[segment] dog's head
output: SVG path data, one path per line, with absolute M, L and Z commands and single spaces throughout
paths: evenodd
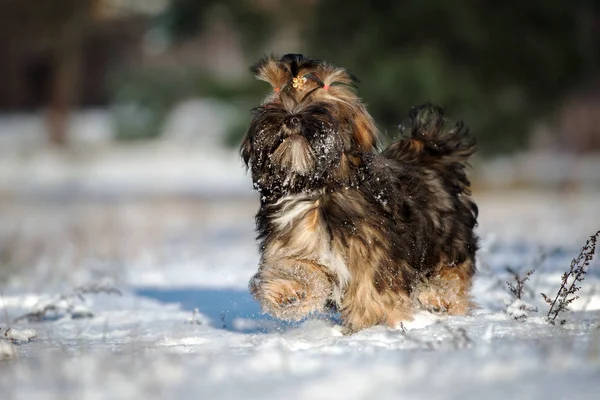
M 350 162 L 357 162 L 362 154 L 374 152 L 377 140 L 377 132 L 372 119 L 354 90 L 355 78 L 345 70 L 298 54 L 288 54 L 279 59 L 272 56 L 259 61 L 252 69 L 258 79 L 268 82 L 273 88 L 262 105 L 254 109 L 252 121 L 242 143 L 241 153 L 246 165 L 251 168 L 255 186 L 262 191 L 296 192 L 321 187 L 333 179 L 343 180 Z

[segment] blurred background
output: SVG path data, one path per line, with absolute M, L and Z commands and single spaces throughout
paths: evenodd
M 48 282 L 62 267 L 69 280 L 90 279 L 90 273 L 111 271 L 120 280 L 124 265 L 166 265 L 205 257 L 203 263 L 218 265 L 207 254 L 225 261 L 239 245 L 254 249 L 252 216 L 258 204 L 236 150 L 250 118 L 250 109 L 258 104 L 269 88 L 253 79 L 247 67 L 265 54 L 299 52 L 348 68 L 361 79 L 359 90 L 388 142 L 395 137 L 411 106 L 427 101 L 443 105 L 453 119 L 464 119 L 477 137 L 480 150 L 472 165 L 475 194 L 482 200 L 482 217 L 492 231 L 502 229 L 493 222 L 514 218 L 524 225 L 521 235 L 551 235 L 546 228 L 519 216 L 535 214 L 540 204 L 569 208 L 568 218 L 578 218 L 591 225 L 600 221 L 596 203 L 600 186 L 600 3 L 593 0 L 465 1 L 425 0 L 383 1 L 265 0 L 0 0 L 0 263 L 0 279 L 5 282 L 17 272 L 34 270 Z M 250 249 L 233 262 L 255 264 L 255 251 Z M 73 274 L 74 266 L 81 267 L 81 275 Z M 585 202 L 585 212 L 576 209 Z

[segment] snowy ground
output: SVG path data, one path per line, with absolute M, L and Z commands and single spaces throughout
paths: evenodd
M 3 329 L 35 329 L 38 338 L 14 345 L 17 358 L 0 364 L 0 391 L 3 399 L 24 398 L 65 399 L 200 398 L 391 398 L 596 398 L 600 385 L 600 264 L 594 262 L 565 326 L 550 326 L 542 319 L 546 308 L 538 293 L 555 294 L 561 274 L 586 238 L 599 224 L 600 195 L 592 192 L 569 195 L 530 193 L 479 196 L 483 245 L 480 255 L 481 270 L 475 286 L 475 297 L 482 308 L 469 317 L 439 318 L 424 312 L 406 326 L 407 332 L 377 326 L 350 336 L 342 336 L 334 318 L 325 317 L 290 326 L 261 315 L 245 287 L 256 266 L 257 253 L 253 239 L 252 215 L 256 204 L 252 199 L 175 199 L 79 202 L 4 202 L 1 227 L 4 244 L 13 236 L 12 254 L 2 256 L 14 268 L 2 283 Z M 539 307 L 526 321 L 516 321 L 505 312 L 509 296 L 505 288 L 507 265 L 522 272 L 535 267 L 525 301 Z M 13 320 L 50 304 L 57 306 L 40 321 Z M 101 292 L 77 295 L 77 291 L 95 289 Z M 115 289 L 122 293 L 103 293 Z
M 253 230 L 253 216 L 258 203 L 235 156 L 208 152 L 172 164 L 159 161 L 165 147 L 157 147 L 155 166 L 147 150 L 136 159 L 131 150 L 110 153 L 109 160 L 86 169 L 68 167 L 82 162 L 51 154 L 27 161 L 22 168 L 3 169 L 0 184 L 0 333 L 13 340 L 0 343 L 0 399 L 126 399 L 185 398 L 396 399 L 400 398 L 547 399 L 597 399 L 600 385 L 600 256 L 593 262 L 564 326 L 550 326 L 544 319 L 547 308 L 539 293 L 555 295 L 562 275 L 587 238 L 600 228 L 600 190 L 566 187 L 564 191 L 476 192 L 481 213 L 479 232 L 483 240 L 474 295 L 481 308 L 468 317 L 441 318 L 422 312 L 402 330 L 376 327 L 343 337 L 334 316 L 325 316 L 289 326 L 262 315 L 247 291 L 247 281 L 255 270 L 258 257 Z M 511 297 L 506 289 L 507 266 L 522 273 L 535 268 L 523 301 L 540 309 L 519 322 L 506 312 Z M 174 149 L 168 161 L 179 158 Z M 148 167 L 140 172 L 131 170 L 142 165 Z

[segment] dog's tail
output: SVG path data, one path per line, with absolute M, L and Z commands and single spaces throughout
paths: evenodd
M 427 103 L 421 106 L 413 108 L 410 113 L 410 136 L 394 143 L 383 152 L 384 156 L 398 161 L 405 164 L 409 164 L 434 170 L 450 185 L 455 193 L 461 193 L 469 190 L 469 183 L 465 170 L 469 158 L 476 150 L 475 139 L 461 121 L 449 130 L 445 128 L 446 119 L 442 108 Z

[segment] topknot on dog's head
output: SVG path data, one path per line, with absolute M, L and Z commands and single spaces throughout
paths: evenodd
M 317 74 L 320 78 L 322 80 L 324 89 L 328 90 L 331 86 L 343 86 L 347 88 L 355 89 L 356 85 L 359 81 L 357 77 L 352 74 L 347 70 L 343 68 L 336 67 L 332 65 L 323 63 L 317 69 Z
M 295 79 L 300 78 L 314 71 L 322 62 L 315 59 L 311 59 L 301 54 L 293 54 L 289 53 L 278 59 L 273 55 L 265 57 L 251 67 L 251 71 L 257 79 L 264 81 L 270 84 L 277 93 L 278 93 Z
M 296 77 L 300 77 L 315 70 L 315 68 L 322 64 L 321 60 L 313 59 L 309 58 L 301 54 L 295 54 L 291 53 L 283 56 L 280 60 L 281 66 L 287 70 L 293 78 Z
M 250 71 L 254 74 L 257 79 L 264 81 L 270 84 L 277 93 L 288 84 L 291 79 L 288 72 L 281 65 L 273 54 L 262 59 L 250 68 Z
M 348 71 L 346 69 L 333 66 L 320 60 L 307 57 L 301 54 L 290 53 L 283 56 L 279 59 L 274 55 L 266 56 L 251 67 L 251 71 L 257 79 L 267 82 L 273 87 L 274 91 L 278 93 L 291 84 L 295 84 L 294 88 L 301 86 L 308 78 L 326 91 L 335 86 L 339 88 L 338 93 L 345 97 L 340 91 L 355 91 L 358 79 Z

